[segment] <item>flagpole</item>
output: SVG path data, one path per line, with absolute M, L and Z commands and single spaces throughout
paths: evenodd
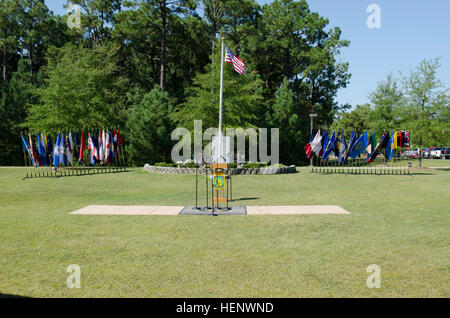
M 219 108 L 219 154 L 218 163 L 221 162 L 222 156 L 222 122 L 223 102 L 223 80 L 224 60 L 224 37 L 222 37 L 221 40 L 221 64 L 220 83 L 220 87 Z

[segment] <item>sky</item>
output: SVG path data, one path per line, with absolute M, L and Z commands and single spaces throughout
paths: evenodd
M 308 0 L 311 11 L 318 12 L 321 16 L 329 19 L 331 27 L 339 27 L 342 31 L 342 38 L 350 41 L 350 46 L 342 49 L 338 61 L 349 62 L 349 71 L 352 76 L 348 86 L 339 90 L 337 96 L 338 103 L 342 105 L 348 103 L 353 106 L 369 102 L 369 95 L 376 87 L 377 83 L 385 79 L 390 72 L 398 79 L 400 71 L 405 74 L 417 67 L 422 59 L 440 58 L 441 68 L 437 76 L 449 87 L 450 83 L 450 0 L 444 0 L 337 0 Z M 379 6 L 381 15 L 381 23 L 380 28 L 369 28 L 365 22 L 372 13 L 365 12 L 370 4 L 375 4 Z M 64 14 L 63 4 L 66 0 L 45 0 L 47 6 L 56 14 Z M 272 2 L 272 0 L 256 0 L 261 5 Z

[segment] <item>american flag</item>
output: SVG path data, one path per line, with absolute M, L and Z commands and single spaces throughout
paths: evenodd
M 233 54 L 231 50 L 226 46 L 226 53 L 225 62 L 233 64 L 235 71 L 241 74 L 245 74 L 245 65 L 243 61 Z

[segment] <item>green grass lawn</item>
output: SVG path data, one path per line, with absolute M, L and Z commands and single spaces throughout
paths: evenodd
M 234 205 L 339 205 L 352 215 L 244 216 L 101 216 L 69 215 L 71 211 L 93 204 L 142 205 L 194 205 L 194 176 L 161 175 L 146 173 L 140 169 L 118 174 L 21 180 L 26 173 L 24 168 L 0 168 L 0 294 L 40 297 L 450 297 L 450 247 L 450 172 L 427 170 L 413 176 L 339 175 L 311 174 L 307 168 L 299 169 L 300 173 L 289 175 L 257 176 L 234 176 Z M 66 285 L 68 264 L 78 264 L 81 268 L 81 289 L 69 289 Z M 378 264 L 381 269 L 381 289 L 369 289 L 366 285 L 368 264 Z
M 422 166 L 425 167 L 450 167 L 450 160 L 446 159 L 423 159 L 422 162 Z M 413 162 L 414 166 L 418 165 L 418 159 L 415 159 Z

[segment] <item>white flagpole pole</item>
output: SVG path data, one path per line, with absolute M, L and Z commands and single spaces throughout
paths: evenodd
M 221 65 L 220 84 L 220 88 L 219 109 L 219 144 L 218 142 L 219 147 L 218 154 L 219 154 L 218 163 L 223 161 L 222 160 L 222 121 L 223 101 L 223 80 L 224 60 L 224 36 L 220 39 L 222 40 L 221 53 Z

